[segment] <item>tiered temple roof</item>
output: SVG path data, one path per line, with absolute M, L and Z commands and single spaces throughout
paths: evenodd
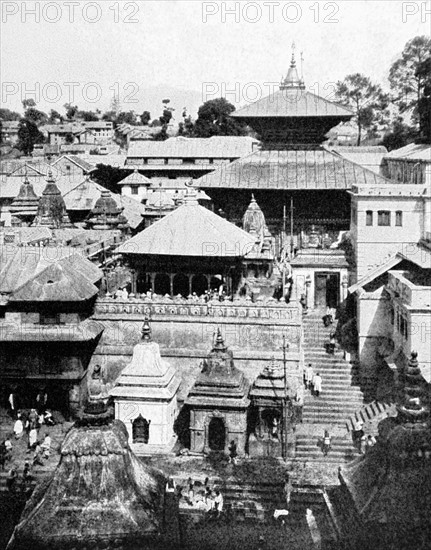
M 216 341 L 212 350 L 204 361 L 202 370 L 197 379 L 186 400 L 186 404 L 194 408 L 199 407 L 219 409 L 243 409 L 247 408 L 250 402 L 248 398 L 249 385 L 243 373 L 235 367 L 232 352 L 224 343 L 220 330 L 217 333 Z
M 20 189 L 19 194 L 15 197 L 10 206 L 9 209 L 12 215 L 24 222 L 32 222 L 37 213 L 39 202 L 39 198 L 36 194 L 32 185 L 26 175 Z
M 107 230 L 114 229 L 123 230 L 127 228 L 127 221 L 123 214 L 122 215 L 123 209 L 117 206 L 116 201 L 112 198 L 111 194 L 107 189 L 103 189 L 100 197 L 96 202 L 91 212 L 88 217 L 86 224 L 90 229 Z
M 273 359 L 270 365 L 267 366 L 259 375 L 254 382 L 250 392 L 250 397 L 255 403 L 259 403 L 268 406 L 281 406 L 284 398 L 289 397 L 292 383 L 287 379 L 285 389 L 285 382 L 283 368 Z
M 65 203 L 60 191 L 55 183 L 55 180 L 50 170 L 46 179 L 47 184 L 40 199 L 37 214 L 33 222 L 33 226 L 46 226 L 52 228 L 68 227 L 72 226 L 67 213 Z

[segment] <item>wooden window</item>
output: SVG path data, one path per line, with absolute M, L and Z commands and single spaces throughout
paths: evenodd
M 373 211 L 366 211 L 366 226 L 372 226 L 373 224 Z
M 40 316 L 40 324 L 45 325 L 56 325 L 60 324 L 60 314 L 56 313 L 41 313 Z
M 395 226 L 401 227 L 402 225 L 402 211 L 396 211 L 395 218 Z
M 378 214 L 378 226 L 390 226 L 390 212 L 388 211 L 379 211 Z
M 137 186 L 133 186 L 132 188 L 131 186 L 131 194 L 134 195 L 138 195 L 139 190 Z

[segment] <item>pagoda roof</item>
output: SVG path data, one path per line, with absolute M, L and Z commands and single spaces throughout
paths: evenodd
M 8 299 L 12 301 L 53 301 L 70 302 L 88 300 L 97 294 L 98 289 L 95 283 L 101 279 L 103 274 L 98 268 L 74 249 L 69 247 L 16 247 L 12 254 L 9 249 L 0 249 L 1 266 L 0 275 L 0 293 L 8 295 Z
M 177 256 L 202 257 L 243 257 L 250 251 L 256 242 L 256 238 L 214 213 L 198 204 L 195 193 L 190 192 L 182 205 L 159 220 L 119 247 L 117 252 L 127 254 Z
M 71 547 L 81 550 L 86 548 L 131 547 L 146 547 L 159 538 L 163 528 L 163 497 L 165 480 L 161 474 L 153 471 L 135 457 L 129 448 L 127 430 L 121 422 L 114 421 L 107 424 L 90 424 L 78 423 L 67 433 L 61 447 L 60 462 L 47 482 L 39 485 L 33 493 L 13 534 L 9 547 L 18 550 L 31 548 L 35 550 L 47 549 L 60 550 Z
M 321 97 L 299 87 L 293 87 L 278 90 L 278 91 L 254 103 L 247 105 L 232 113 L 232 117 L 242 119 L 260 118 L 313 117 L 329 117 L 347 121 L 355 115 L 349 108 L 327 100 Z
M 195 185 L 203 189 L 212 189 L 287 190 L 348 190 L 357 184 L 388 184 L 389 180 L 321 146 L 311 148 L 273 149 L 268 149 L 256 151 L 227 165 L 223 165 L 214 171 L 196 180 Z
M 282 401 L 284 398 L 289 396 L 291 388 L 291 382 L 288 380 L 285 387 L 284 372 L 282 367 L 273 360 L 272 363 L 261 372 L 254 382 L 250 392 L 250 398 L 256 401 Z
M 38 207 L 39 202 L 39 198 L 36 194 L 34 190 L 33 186 L 30 182 L 26 176 L 25 178 L 18 194 L 13 201 L 9 209 L 11 213 L 18 215 L 36 215 Z

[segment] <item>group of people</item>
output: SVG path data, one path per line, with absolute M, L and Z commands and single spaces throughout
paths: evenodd
M 32 467 L 29 461 L 27 459 L 24 464 L 21 479 L 21 490 L 26 493 L 31 492 L 32 486 L 34 479 L 32 472 Z M 6 479 L 6 483 L 8 491 L 12 493 L 17 491 L 19 488 L 19 477 L 17 465 L 13 465 L 9 471 Z
M 322 391 L 322 378 L 319 372 L 315 373 L 311 363 L 304 369 L 304 384 L 305 388 L 310 390 L 312 395 L 319 397 Z
M 206 512 L 215 518 L 219 518 L 223 511 L 224 505 L 224 501 L 222 493 L 218 488 L 211 489 L 208 478 L 204 480 L 203 489 L 201 484 L 197 485 L 190 477 L 187 482 L 187 493 L 186 500 L 189 505 L 195 508 Z
M 365 435 L 364 429 L 363 422 L 359 421 L 355 425 L 352 436 L 354 445 L 360 454 L 364 454 L 376 444 L 376 439 L 372 434 Z

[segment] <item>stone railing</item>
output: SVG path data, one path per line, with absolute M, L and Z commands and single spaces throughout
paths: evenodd
M 159 316 L 210 317 L 220 317 L 236 319 L 251 319 L 282 320 L 300 324 L 300 312 L 297 303 L 289 304 L 272 300 L 260 303 L 251 303 L 245 300 L 203 302 L 176 298 L 172 299 L 164 298 L 158 299 L 143 298 L 115 299 L 106 297 L 98 299 L 95 305 L 95 316 L 116 315 L 137 315 L 142 316 L 147 315 L 152 318 Z
M 404 276 L 402 272 L 393 271 L 389 273 L 388 288 L 398 296 L 403 302 L 405 304 L 415 308 L 429 308 L 430 304 L 431 286 L 419 286 L 410 281 Z

